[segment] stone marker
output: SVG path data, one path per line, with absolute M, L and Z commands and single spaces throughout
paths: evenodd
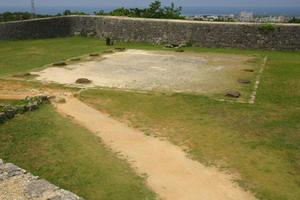
M 238 81 L 239 83 L 243 83 L 247 84 L 251 83 L 251 81 L 246 79 L 239 79 Z
M 176 52 L 183 52 L 185 51 L 181 49 L 177 49 Z
M 116 47 L 115 49 L 120 51 L 124 51 L 125 49 L 125 47 Z
M 80 78 L 76 80 L 76 83 L 79 84 L 88 84 L 92 82 L 92 81 L 86 78 Z
M 101 55 L 98 53 L 97 53 L 88 54 L 91 56 L 94 57 Z
M 53 63 L 53 66 L 65 66 L 66 64 L 66 62 L 62 61 L 63 62 L 59 62 Z
M 13 75 L 13 77 L 24 77 L 32 75 L 31 74 L 27 72 L 23 73 L 18 73 Z
M 82 59 L 80 58 L 72 58 L 71 61 L 80 61 Z
M 225 91 L 225 96 L 229 97 L 238 98 L 241 96 L 240 92 L 236 91 L 227 91 L 226 93 Z
M 254 72 L 254 70 L 252 69 L 244 69 L 245 72 Z

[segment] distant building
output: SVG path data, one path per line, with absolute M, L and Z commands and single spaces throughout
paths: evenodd
M 256 22 L 267 23 L 267 22 L 276 23 L 284 23 L 286 21 L 284 16 L 271 16 L 267 17 L 260 17 L 256 18 Z
M 238 21 L 245 22 L 253 22 L 254 20 L 254 16 L 252 12 L 249 12 L 243 11 L 239 13 L 238 17 Z
M 285 17 L 283 16 L 279 16 L 278 19 L 279 21 L 277 22 L 281 23 L 285 22 Z

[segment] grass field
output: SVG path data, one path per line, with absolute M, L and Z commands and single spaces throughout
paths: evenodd
M 223 102 L 218 102 L 204 96 L 181 94 L 172 94 L 168 95 L 156 93 L 145 94 L 113 90 L 89 90 L 81 93 L 81 98 L 103 112 L 107 112 L 119 120 L 129 121 L 131 126 L 139 128 L 147 134 L 152 134 L 165 137 L 186 149 L 188 146 L 191 157 L 203 163 L 217 165 L 222 168 L 238 174 L 242 177 L 238 182 L 244 187 L 254 192 L 259 199 L 282 200 L 296 200 L 300 198 L 300 70 L 300 53 L 255 51 L 264 55 L 268 55 L 269 59 L 257 95 L 256 104 L 252 105 Z M 234 50 L 213 50 L 211 51 L 234 53 Z M 196 51 L 210 51 L 210 49 L 202 49 L 192 48 Z M 254 51 L 239 51 L 239 53 L 249 53 Z
M 44 66 L 44 65 L 59 61 L 89 53 L 98 52 L 111 48 L 111 47 L 105 45 L 105 41 L 99 40 L 92 38 L 69 37 L 71 38 L 65 38 L 47 39 L 37 40 L 15 41 L 0 41 L 0 76 L 22 72 L 30 70 Z M 141 48 L 149 48 L 147 49 L 157 48 L 152 45 L 148 44 L 122 43 L 117 44 L 119 45 L 128 47 Z
M 182 94 L 140 93 L 108 89 L 91 89 L 81 93 L 80 98 L 101 111 L 110 113 L 114 118 L 124 121 L 148 134 L 166 138 L 188 151 L 190 156 L 199 161 L 208 165 L 216 165 L 225 170 L 237 175 L 239 184 L 255 193 L 258 199 L 279 200 L 300 200 L 300 53 L 271 51 L 222 49 L 214 49 L 191 47 L 184 50 L 195 52 L 216 52 L 232 54 L 259 54 L 263 57 L 268 55 L 268 61 L 257 92 L 257 97 L 255 105 L 224 102 L 220 102 L 201 95 Z M 125 162 L 119 160 L 101 146 L 97 150 L 103 154 L 96 153 L 94 148 L 88 146 L 99 146 L 99 141 L 95 140 L 88 132 L 60 117 L 48 106 L 39 111 L 30 113 L 0 126 L 0 146 L 0 157 L 30 170 L 53 182 L 89 199 L 95 199 L 95 187 L 91 187 L 98 170 L 104 170 L 104 182 L 98 183 L 97 187 L 102 189 L 99 193 L 108 199 L 130 199 L 152 198 L 152 193 L 147 190 L 143 184 L 143 179 L 137 177 L 128 167 Z M 101 51 L 107 48 L 102 41 L 90 38 L 72 38 L 0 42 L 0 75 L 21 72 L 40 67 L 48 63 L 88 53 Z M 149 44 L 121 43 L 117 45 L 139 49 L 161 49 L 161 46 L 154 46 Z M 100 166 L 90 174 L 85 167 Z M 112 191 L 111 184 L 119 183 L 117 186 L 118 191 Z M 118 182 L 123 179 L 129 181 L 130 185 L 122 184 Z M 74 176 L 65 172 L 81 172 Z M 52 123 L 45 119 L 48 112 Z M 66 144 L 61 143 L 62 138 L 67 138 Z M 111 172 L 107 170 L 108 166 L 114 166 Z M 57 127 L 52 131 L 53 124 L 58 123 Z M 69 163 L 77 164 L 74 169 Z M 96 156 L 96 160 L 87 159 Z M 86 147 L 85 155 L 81 155 Z M 107 159 L 102 160 L 100 154 Z M 28 129 L 28 135 L 23 131 Z M 113 162 L 122 164 L 112 165 Z M 127 173 L 120 173 L 124 169 Z M 110 194 L 114 198 L 107 198 Z M 66 157 L 61 156 L 61 151 Z
M 154 199 L 154 195 L 145 185 L 145 180 L 137 176 L 134 171 L 130 168 L 126 161 L 120 160 L 116 156 L 103 146 L 99 138 L 95 136 L 86 130 L 74 124 L 68 119 L 63 118 L 55 112 L 53 106 L 49 105 L 44 105 L 38 110 L 25 114 L 7 122 L 0 126 L 0 158 L 7 162 L 11 162 L 63 188 L 71 191 L 88 200 L 109 199 L 111 200 Z M 10 103 L 10 101 L 5 101 L 1 100 L 0 103 Z

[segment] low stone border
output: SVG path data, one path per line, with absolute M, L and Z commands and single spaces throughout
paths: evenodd
M 0 105 L 0 123 L 2 123 L 9 119 L 15 118 L 14 117 L 18 114 L 22 114 L 26 112 L 38 109 L 40 105 L 44 103 L 44 102 L 48 102 L 48 97 L 46 96 L 37 96 L 35 97 L 27 97 L 19 102 L 21 103 L 19 104 L 14 106 L 8 105 Z
M 268 56 L 265 56 L 264 61 L 259 71 L 255 82 L 254 89 L 251 95 L 249 102 L 249 104 L 254 104 L 255 102 L 255 100 L 257 92 L 258 87 L 260 83 L 260 79 L 263 73 L 264 69 L 266 66 L 268 60 Z
M 84 200 L 73 193 L 59 188 L 45 180 L 33 175 L 25 170 L 18 167 L 13 164 L 9 163 L 4 164 L 0 158 L 0 199 L 16 199 L 39 200 Z

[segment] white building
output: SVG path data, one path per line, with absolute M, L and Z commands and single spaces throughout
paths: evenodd
M 238 20 L 242 22 L 250 22 L 254 21 L 254 16 L 252 12 L 249 12 L 244 11 L 240 12 L 238 16 Z

